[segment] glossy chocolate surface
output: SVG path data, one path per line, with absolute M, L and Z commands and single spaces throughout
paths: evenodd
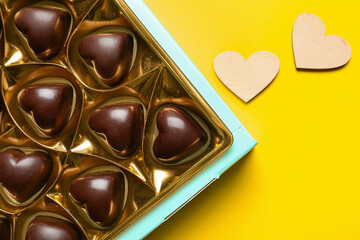
M 139 219 L 161 204 L 162 200 L 169 197 L 206 166 L 212 164 L 215 158 L 225 151 L 231 142 L 231 134 L 197 92 L 169 55 L 147 30 L 123 1 L 111 0 L 104 1 L 5 0 L 0 3 L 2 34 L 0 53 L 1 90 L 0 103 L 0 240 L 5 239 L 9 232 L 13 240 L 80 240 L 112 239 L 123 233 Z M 1 218 L 7 219 L 8 223 L 2 225 Z
M 13 198 L 19 202 L 26 201 L 43 188 L 47 181 L 52 170 L 52 162 L 50 158 L 43 153 L 37 152 L 26 154 L 19 150 L 9 149 L 4 151 L 0 152 L 0 182 Z
M 95 71 L 98 75 L 101 81 L 110 86 L 119 85 L 130 71 L 133 53 L 133 40 L 132 36 L 124 33 L 105 33 L 103 34 L 95 34 L 87 36 L 80 42 L 78 49 L 80 54 L 84 59 L 88 59 L 92 61 Z
M 196 152 L 199 148 L 205 144 L 208 138 L 205 132 L 202 128 L 190 115 L 180 108 L 174 107 L 165 107 L 159 111 L 157 118 L 157 125 L 159 132 L 159 134 L 155 140 L 153 147 L 154 155 L 162 161 L 167 162 L 172 162 L 180 160 L 183 157 L 192 153 Z
M 27 230 L 26 236 L 26 240 L 81 240 L 82 237 L 80 232 L 75 225 L 65 220 L 59 219 L 53 217 L 41 216 L 36 216 L 30 223 Z
M 89 119 L 89 124 L 91 128 L 96 132 L 101 133 L 105 135 L 107 140 L 111 147 L 118 151 L 120 155 L 128 155 L 132 153 L 139 148 L 141 142 L 144 120 L 143 108 L 140 104 L 134 103 L 125 103 L 121 104 L 106 106 L 98 109 L 92 113 Z
M 120 215 L 123 207 L 125 190 L 125 184 L 123 176 L 119 173 L 106 172 L 102 173 L 96 173 L 83 176 L 75 180 L 70 186 L 69 192 L 72 198 L 79 204 L 85 206 L 85 207 L 90 218 L 95 222 L 105 227 L 113 224 Z
M 59 132 L 64 128 L 70 117 L 71 112 L 72 108 L 73 94 L 73 90 L 69 85 L 63 84 L 39 84 L 26 87 L 20 93 L 18 99 L 20 106 L 26 111 L 31 112 L 37 125 L 39 126 L 44 133 L 51 135 L 55 134 Z
M 24 7 L 15 14 L 15 25 L 26 38 L 30 47 L 39 58 L 45 60 L 49 59 L 56 55 L 64 45 L 71 25 L 71 17 L 69 13 L 62 10 L 38 7 Z
M 11 231 L 10 227 L 10 223 L 8 219 L 6 218 L 4 218 L 0 217 L 0 239 L 3 240 L 10 240 L 11 235 L 10 233 Z

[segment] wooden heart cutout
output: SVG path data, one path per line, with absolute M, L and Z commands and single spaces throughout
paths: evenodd
M 325 36 L 325 26 L 322 20 L 314 14 L 308 13 L 302 13 L 297 19 L 294 25 L 293 32 L 293 47 L 296 66 L 299 69 L 318 69 L 318 70 L 338 68 L 347 64 L 351 57 L 351 49 L 348 43 L 341 37 L 334 35 Z
M 214 68 L 217 75 L 222 82 L 234 93 L 240 97 L 243 101 L 248 102 L 257 95 L 272 82 L 277 75 L 280 67 L 280 62 L 277 56 L 271 52 L 261 51 L 255 53 L 245 60 L 243 56 L 236 52 L 229 51 L 219 54 L 214 60 Z

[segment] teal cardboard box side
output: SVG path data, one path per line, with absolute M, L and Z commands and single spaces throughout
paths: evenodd
M 162 47 L 177 65 L 197 90 L 222 120 L 232 133 L 234 138 L 234 142 L 228 150 L 209 166 L 202 171 L 174 193 L 164 200 L 121 233 L 117 239 L 141 239 L 162 223 L 185 204 L 197 195 L 202 190 L 219 177 L 225 171 L 254 147 L 257 143 L 246 130 L 241 123 L 201 73 L 150 10 L 142 0 L 125 0 L 126 3 L 150 33 Z

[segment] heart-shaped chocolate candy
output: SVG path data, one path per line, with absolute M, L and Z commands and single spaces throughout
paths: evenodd
M 76 202 L 85 207 L 90 218 L 99 225 L 106 227 L 112 225 L 120 215 L 123 207 L 125 190 L 125 182 L 124 178 L 121 174 L 113 172 L 106 172 L 102 173 L 94 173 L 83 176 L 77 179 L 70 185 L 69 192 L 71 196 Z
M 64 45 L 71 25 L 71 15 L 67 12 L 57 9 L 38 7 L 24 7 L 15 14 L 15 25 L 26 38 L 30 47 L 39 58 L 45 60 L 49 59 L 56 55 Z
M 96 73 L 101 81 L 110 86 L 118 85 L 126 76 L 129 73 L 131 66 L 133 54 L 133 39 L 131 35 L 123 33 L 103 33 L 101 34 L 95 34 L 87 36 L 80 42 L 78 49 L 81 56 L 85 59 L 91 60 Z
M 161 161 L 169 163 L 173 163 L 198 150 L 207 142 L 208 137 L 203 129 L 190 115 L 180 108 L 174 107 L 165 107 L 159 111 L 157 118 L 157 126 L 159 130 L 159 134 L 155 140 L 153 146 L 153 150 L 156 157 Z
M 31 112 L 37 125 L 38 125 L 45 134 L 53 135 L 61 131 L 65 126 L 69 120 L 72 108 L 73 94 L 73 90 L 69 85 L 65 84 L 53 84 L 51 85 L 39 84 L 37 85 L 32 85 L 25 88 L 20 92 L 18 100 L 21 107 L 26 111 Z
M 55 240 L 81 240 L 82 238 L 81 234 L 78 228 L 74 224 L 64 220 L 52 217 L 42 216 L 36 216 L 30 223 L 27 230 L 26 236 L 26 240 L 50 240 L 48 239 Z
M 10 149 L 0 152 L 0 160 L 1 164 L 0 173 L 0 182 L 3 186 L 16 201 L 23 202 L 29 199 L 44 187 L 51 173 L 52 167 L 52 162 L 46 154 L 39 152 L 35 152 L 30 154 L 26 154 L 19 150 Z
M 106 138 L 111 147 L 118 151 L 121 156 L 128 156 L 138 149 L 141 143 L 144 120 L 143 108 L 140 104 L 134 103 L 125 103 L 123 104 L 111 105 L 100 108 L 92 113 L 89 119 L 89 125 L 94 131 L 105 135 Z
M 11 234 L 10 235 L 11 230 L 10 227 L 10 223 L 8 219 L 6 218 L 0 218 L 0 239 L 5 240 L 10 240 Z

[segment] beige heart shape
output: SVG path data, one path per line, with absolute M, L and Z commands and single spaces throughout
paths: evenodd
M 293 47 L 296 66 L 299 69 L 316 69 L 320 70 L 325 69 L 331 69 L 340 67 L 348 63 L 351 57 L 351 49 L 348 43 L 341 37 L 334 35 L 325 36 L 325 26 L 322 20 L 314 14 L 308 13 L 302 13 L 297 19 L 294 25 L 293 32 Z
M 222 82 L 234 93 L 240 97 L 243 101 L 248 102 L 257 95 L 272 82 L 273 79 L 277 76 L 280 66 L 280 62 L 277 56 L 271 52 L 261 51 L 255 53 L 245 60 L 243 56 L 236 52 L 230 51 L 219 54 L 214 60 L 214 68 L 217 75 Z

